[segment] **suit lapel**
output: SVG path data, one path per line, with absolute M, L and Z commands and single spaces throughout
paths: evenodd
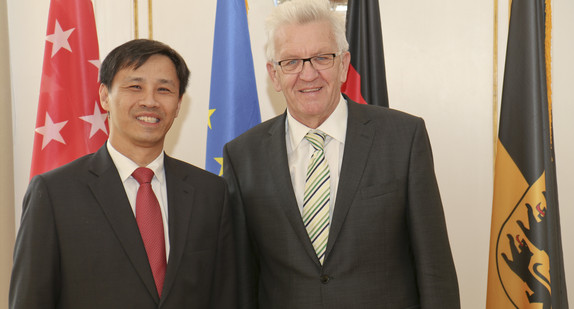
M 100 148 L 100 149 L 94 156 L 89 170 L 98 177 L 88 185 L 92 191 L 114 231 L 124 250 L 143 282 L 154 299 L 158 303 L 159 299 L 143 242 L 132 210 L 122 182 L 105 145 Z
M 180 265 L 188 235 L 189 225 L 191 220 L 193 207 L 193 198 L 194 190 L 192 186 L 184 180 L 188 176 L 182 173 L 174 164 L 175 160 L 165 155 L 165 164 L 166 184 L 168 196 L 168 204 L 170 251 L 163 291 L 162 300 L 166 299 L 172 287 Z
M 339 179 L 338 189 L 334 211 L 329 234 L 329 238 L 326 253 L 326 260 L 336 241 L 356 193 L 364 171 L 368 157 L 372 147 L 374 135 L 374 130 L 370 122 L 370 118 L 366 113 L 362 113 L 357 104 L 349 100 L 348 107 L 348 120 L 343 161 Z
M 272 174 L 272 178 L 276 186 L 277 192 L 278 200 L 288 220 L 292 226 L 295 233 L 303 245 L 306 252 L 314 259 L 315 262 L 319 267 L 320 263 L 304 226 L 293 188 L 289 170 L 287 153 L 285 135 L 285 124 L 286 112 L 282 117 L 278 117 L 269 131 L 269 135 L 262 141 L 263 148 L 267 150 L 267 157 L 265 161 L 268 163 L 268 168 Z

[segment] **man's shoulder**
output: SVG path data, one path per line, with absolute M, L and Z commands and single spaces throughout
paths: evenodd
M 73 175 L 76 175 L 88 171 L 92 161 L 96 155 L 96 153 L 90 153 L 54 169 L 41 174 L 42 177 L 46 179 L 61 179 L 59 178 L 67 179 L 71 179 Z
M 388 117 L 396 118 L 414 121 L 422 119 L 418 116 L 414 115 L 407 112 L 387 107 L 371 105 L 355 103 L 350 101 L 349 106 L 350 110 L 354 111 L 355 113 L 359 113 L 365 115 L 373 115 L 373 118 Z
M 424 121 L 421 117 L 402 111 L 386 107 L 361 104 L 350 102 L 349 105 L 349 117 L 355 120 L 359 119 L 366 122 L 372 122 L 380 126 L 387 128 L 393 128 L 416 127 L 424 123 Z
M 33 177 L 28 184 L 28 192 L 32 193 L 40 187 L 42 187 L 50 191 L 54 194 L 61 193 L 65 195 L 71 192 L 76 192 L 87 183 L 94 179 L 95 174 L 91 172 L 93 159 L 96 155 L 94 152 L 81 157 L 61 166 Z
M 232 145 L 237 144 L 242 145 L 258 142 L 264 137 L 284 129 L 285 113 L 283 113 L 259 124 L 248 130 L 234 139 L 227 144 Z
M 196 182 L 208 184 L 214 184 L 223 185 L 223 179 L 217 175 L 200 168 L 192 164 L 170 156 L 166 156 L 165 163 L 166 173 L 176 173 L 181 174 L 182 178 L 189 179 Z

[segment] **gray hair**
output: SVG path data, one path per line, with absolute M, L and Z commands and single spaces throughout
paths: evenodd
M 349 45 L 346 38 L 345 29 L 345 22 L 342 16 L 332 10 L 331 6 L 328 0 L 292 0 L 283 3 L 272 10 L 272 13 L 267 17 L 266 22 L 267 39 L 266 52 L 267 60 L 272 61 L 275 55 L 275 36 L 278 29 L 282 26 L 292 24 L 305 24 L 318 21 L 326 21 L 330 23 L 339 51 L 347 51 Z

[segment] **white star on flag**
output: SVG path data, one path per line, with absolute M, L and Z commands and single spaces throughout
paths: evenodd
M 100 109 L 96 100 L 94 107 L 94 113 L 91 115 L 84 116 L 78 117 L 81 119 L 91 124 L 90 136 L 88 137 L 90 138 L 100 130 L 104 132 L 107 136 L 107 131 L 105 123 L 107 117 L 107 113 L 101 113 Z
M 54 33 L 47 36 L 46 40 L 53 43 L 53 45 L 51 57 L 53 58 L 56 53 L 62 48 L 64 48 L 72 52 L 72 50 L 69 44 L 68 39 L 71 34 L 76 28 L 72 28 L 68 30 L 63 31 L 57 19 L 56 21 Z
M 49 96 L 52 101 L 57 101 L 58 99 L 59 93 L 65 91 L 65 88 L 60 84 L 60 80 L 56 77 L 55 77 L 51 75 L 45 74 L 42 76 L 42 80 L 40 92 L 41 95 L 44 94 Z
M 101 62 L 98 58 L 97 60 L 89 60 L 90 63 L 98 69 L 98 82 L 100 82 L 99 71 L 101 66 Z
M 39 127 L 34 130 L 43 136 L 42 151 L 50 141 L 55 140 L 62 143 L 62 144 L 66 144 L 61 134 L 60 135 L 60 130 L 66 125 L 68 121 L 58 122 L 60 123 L 54 123 L 48 113 L 46 113 L 45 123 L 43 127 Z

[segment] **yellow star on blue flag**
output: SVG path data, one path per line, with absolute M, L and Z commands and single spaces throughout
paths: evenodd
M 218 175 L 221 176 L 223 175 L 223 157 L 215 157 L 217 158 L 212 158 L 219 164 L 220 164 L 221 167 Z
M 212 129 L 211 121 L 211 117 L 216 110 L 217 109 L 209 109 L 208 118 L 208 125 L 209 129 Z

